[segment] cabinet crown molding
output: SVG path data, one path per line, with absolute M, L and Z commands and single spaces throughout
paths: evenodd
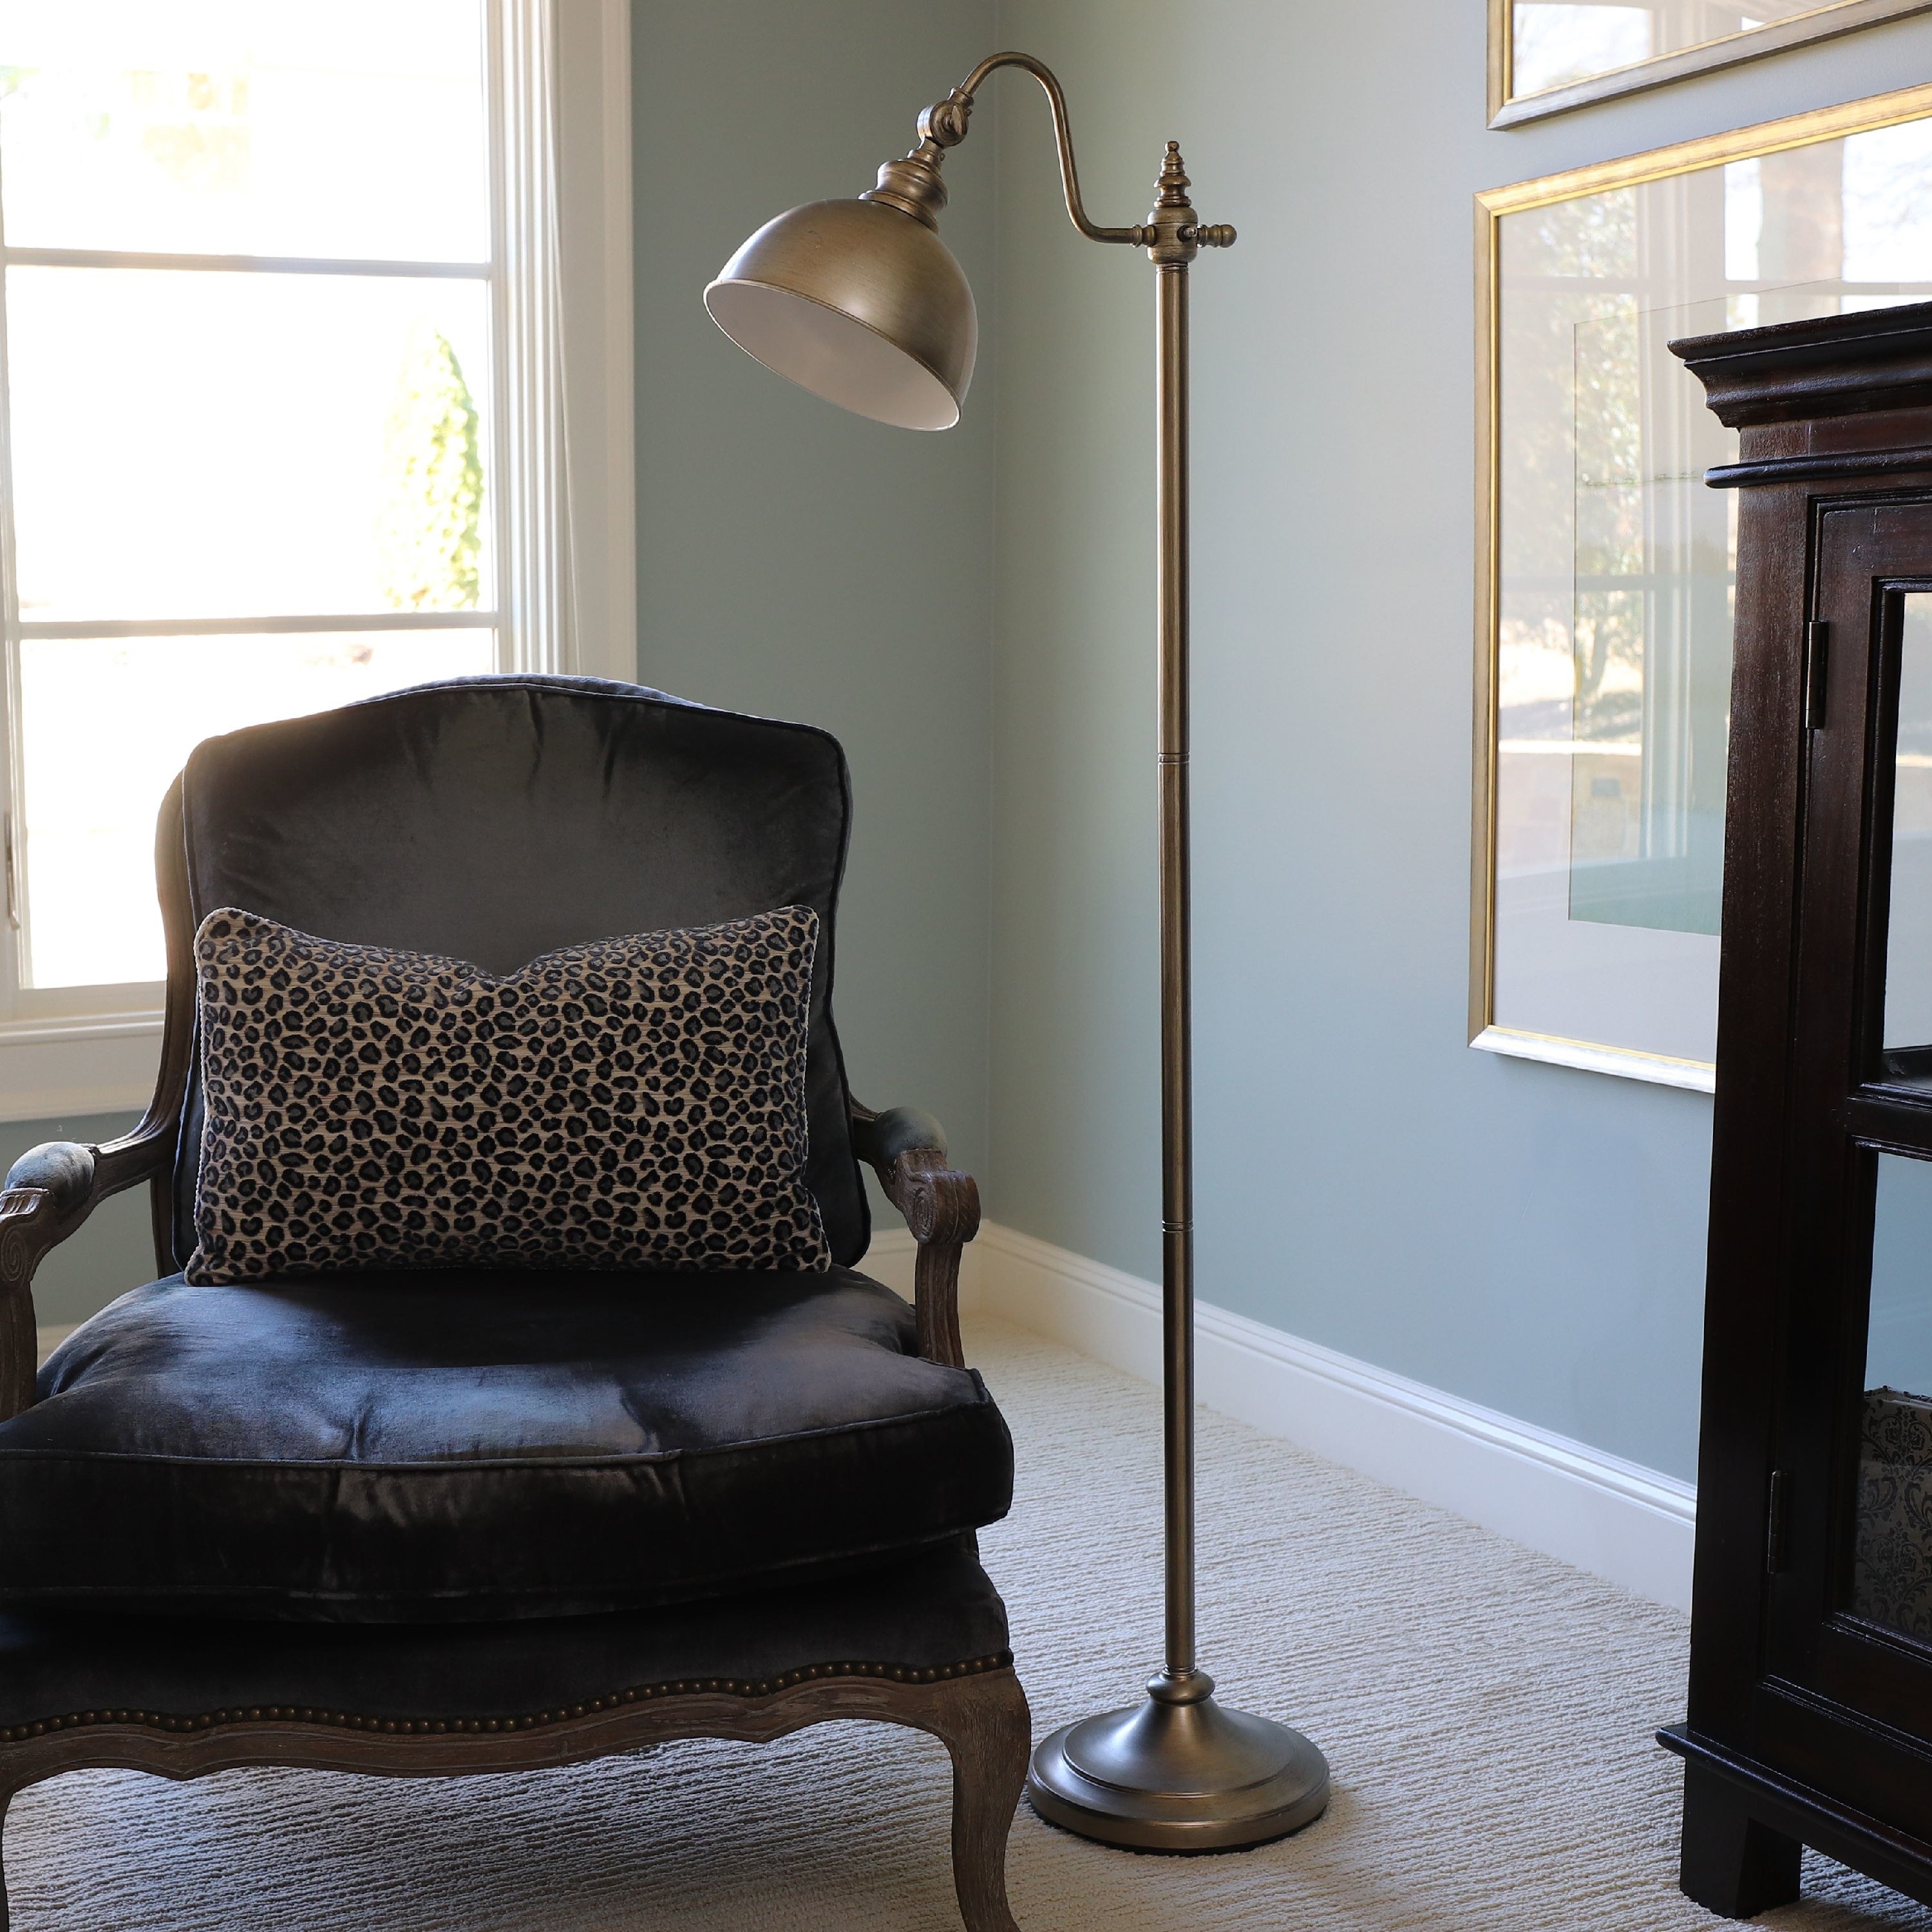
M 1793 322 L 1678 340 L 1669 345 L 1702 384 L 1711 409 L 1726 425 L 1737 428 L 1932 406 L 1932 302 Z

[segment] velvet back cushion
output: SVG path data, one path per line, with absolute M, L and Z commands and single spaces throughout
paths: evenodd
M 849 775 L 836 740 L 814 728 L 718 712 L 632 685 L 518 673 L 448 680 L 202 740 L 163 804 L 158 832 L 158 885 L 170 949 L 188 963 L 186 1022 L 192 1024 L 194 939 L 202 919 L 221 908 L 244 907 L 303 931 L 339 940 L 437 954 L 506 976 L 541 955 L 608 936 L 701 927 L 796 904 L 818 914 L 806 1083 L 810 1142 L 807 1176 L 836 1264 L 855 1265 L 867 1250 L 871 1221 L 852 1140 L 849 1096 L 834 1013 L 837 908 L 851 814 Z M 172 1250 L 182 1267 L 191 1255 L 203 1112 L 198 1066 L 191 1073 L 174 1184 Z
M 338 1270 L 428 1267 L 824 1270 L 831 1260 L 818 1207 L 806 1186 L 806 1067 L 817 914 L 792 907 L 710 926 L 603 940 L 552 951 L 504 976 L 452 958 L 328 940 L 232 908 L 209 913 L 196 938 L 200 1051 L 206 1118 L 196 1192 L 190 1283 L 225 1284 Z

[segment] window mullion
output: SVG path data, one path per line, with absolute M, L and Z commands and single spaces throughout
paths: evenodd
M 555 21 L 552 0 L 490 0 L 488 60 L 492 190 L 495 394 L 492 471 L 496 484 L 499 604 L 504 617 L 505 668 L 564 672 L 575 668 L 564 425 L 560 249 L 555 158 Z
M 494 610 L 409 610 L 313 615 L 300 614 L 228 617 L 88 619 L 26 621 L 16 625 L 17 634 L 23 639 L 49 640 L 94 639 L 119 637 L 150 638 L 263 634 L 322 634 L 362 632 L 496 628 L 500 620 Z
M 492 263 L 371 258 L 365 259 L 81 250 L 30 247 L 0 248 L 0 256 L 8 266 L 165 272 L 326 275 L 357 278 L 446 279 L 489 280 L 493 272 Z
M 25 848 L 24 754 L 22 734 L 20 626 L 16 560 L 12 424 L 10 340 L 8 328 L 8 278 L 4 270 L 4 212 L 0 212 L 0 808 L 3 809 L 10 912 L 0 928 L 0 1019 L 11 1021 L 19 1016 L 28 956 L 31 914 Z

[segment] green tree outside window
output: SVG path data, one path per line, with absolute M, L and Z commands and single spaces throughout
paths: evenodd
M 411 335 L 385 439 L 382 495 L 377 534 L 383 593 L 397 609 L 474 609 L 479 604 L 483 482 L 478 413 L 453 346 L 441 332 L 419 327 Z

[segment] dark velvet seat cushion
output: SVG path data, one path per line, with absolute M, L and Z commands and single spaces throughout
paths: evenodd
M 871 1564 L 998 1519 L 1011 1501 L 1011 1439 L 977 1375 L 918 1358 L 910 1310 L 889 1290 L 844 1268 L 826 1274 L 704 1276 L 447 1270 L 203 1287 L 172 1276 L 126 1294 L 72 1334 L 42 1369 L 36 1405 L 0 1426 L 0 1601 L 362 1622 L 550 1616 L 666 1603 Z
M 760 1694 L 798 1671 L 849 1666 L 854 1675 L 968 1674 L 1005 1661 L 1008 1636 L 1004 1607 L 965 1539 L 956 1539 L 858 1574 L 714 1600 L 603 1616 L 451 1625 L 307 1626 L 210 1618 L 139 1620 L 69 1612 L 0 1612 L 0 1741 L 30 1724 L 59 1726 L 124 1714 L 175 1728 L 203 1729 L 224 1715 L 280 1708 L 330 1721 L 359 1718 L 399 1725 L 538 1720 L 588 1702 L 724 1679 L 743 1694 Z

